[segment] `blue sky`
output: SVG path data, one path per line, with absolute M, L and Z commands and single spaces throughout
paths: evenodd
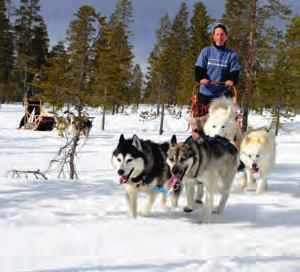
M 132 25 L 132 29 L 135 34 L 131 37 L 131 41 L 134 47 L 134 53 L 136 57 L 135 61 L 141 65 L 144 71 L 146 67 L 147 59 L 153 47 L 155 40 L 155 30 L 157 27 L 161 16 L 166 12 L 168 12 L 172 19 L 178 11 L 181 3 L 186 2 L 189 8 L 190 14 L 191 16 L 194 4 L 200 1 L 194 0 L 133 0 L 134 16 L 135 21 Z M 83 5 L 91 5 L 104 16 L 110 16 L 115 7 L 117 0 L 40 0 L 41 6 L 41 13 L 47 25 L 51 44 L 53 45 L 58 42 L 65 39 L 65 34 L 70 22 L 74 19 L 74 13 Z M 226 0 L 202 0 L 207 9 L 209 15 L 216 19 L 220 19 L 225 9 L 225 4 Z M 285 4 L 291 5 L 294 14 L 296 13 L 300 14 L 300 0 L 282 0 L 281 2 Z M 20 1 L 14 0 L 12 2 L 17 3 Z

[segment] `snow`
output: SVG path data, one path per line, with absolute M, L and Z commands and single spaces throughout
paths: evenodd
M 186 214 L 182 210 L 185 200 L 184 194 L 180 199 L 180 206 L 178 210 L 170 212 L 162 211 L 157 202 L 150 217 L 139 217 L 135 220 L 129 219 L 123 190 L 110 163 L 111 154 L 122 132 L 127 137 L 137 134 L 141 138 L 161 142 L 170 139 L 173 133 L 181 140 L 188 136 L 186 109 L 181 119 L 176 119 L 167 112 L 163 136 L 158 135 L 159 118 L 149 121 L 142 121 L 138 114 L 132 113 L 130 108 L 126 109 L 127 114 L 107 115 L 106 131 L 100 131 L 101 112 L 95 109 L 90 111 L 90 116 L 96 116 L 91 134 L 76 161 L 79 180 L 58 180 L 56 171 L 47 172 L 48 181 L 31 178 L 12 179 L 10 175 L 6 176 L 7 170 L 46 170 L 50 161 L 64 142 L 54 130 L 50 132 L 35 132 L 16 129 L 23 112 L 22 105 L 3 105 L 0 109 L 0 242 L 0 271 L 95 272 L 137 271 L 218 272 L 257 272 L 261 271 L 284 272 L 300 272 L 300 155 L 300 115 L 296 116 L 293 121 L 286 120 L 277 139 L 277 153 L 276 164 L 269 178 L 269 190 L 260 196 L 251 191 L 239 193 L 234 187 L 224 214 L 212 216 L 213 223 L 208 225 L 200 225 L 196 223 L 202 212 L 201 208 L 190 214 Z M 270 117 L 251 114 L 249 123 L 254 126 L 268 125 Z M 145 105 L 142 110 L 149 109 Z

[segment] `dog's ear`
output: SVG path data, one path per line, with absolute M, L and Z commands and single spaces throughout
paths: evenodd
M 245 144 L 249 144 L 251 140 L 250 137 L 246 136 L 245 141 L 244 139 Z
M 229 105 L 226 111 L 226 114 L 228 117 L 232 115 L 233 111 L 232 112 L 232 107 L 230 106 Z
M 216 109 L 213 103 L 212 105 L 210 105 L 208 113 L 209 117 Z
M 134 135 L 132 139 L 132 145 L 136 147 L 138 150 L 142 151 L 142 148 L 140 140 L 137 135 Z
M 261 145 L 266 144 L 267 140 L 267 138 L 265 137 L 261 137 L 257 139 L 257 143 L 259 144 L 263 144 Z
M 173 146 L 177 144 L 177 139 L 175 134 L 174 134 L 171 139 L 171 145 Z
M 125 139 L 123 134 L 121 134 L 119 140 L 119 145 L 123 143 L 124 141 L 125 143 Z

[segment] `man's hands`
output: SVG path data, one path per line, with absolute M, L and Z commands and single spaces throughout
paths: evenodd
M 225 81 L 225 86 L 228 87 L 232 87 L 234 85 L 233 81 L 229 80 Z
M 208 85 L 209 84 L 209 80 L 205 79 L 201 79 L 203 80 L 200 80 L 200 84 L 203 85 Z
M 228 87 L 232 87 L 234 85 L 233 81 L 229 80 L 225 81 L 225 86 Z M 202 79 L 201 81 L 200 79 L 200 84 L 203 85 L 209 85 L 209 83 L 210 81 L 206 79 Z

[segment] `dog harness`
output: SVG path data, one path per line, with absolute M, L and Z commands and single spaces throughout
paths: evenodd
M 235 145 L 230 142 L 227 138 L 222 137 L 218 135 L 217 135 L 213 137 L 208 136 L 204 136 L 204 137 L 197 140 L 198 143 L 202 143 L 200 142 L 203 141 L 209 143 L 219 143 L 227 150 L 232 154 L 234 155 L 238 153 L 238 150 Z

